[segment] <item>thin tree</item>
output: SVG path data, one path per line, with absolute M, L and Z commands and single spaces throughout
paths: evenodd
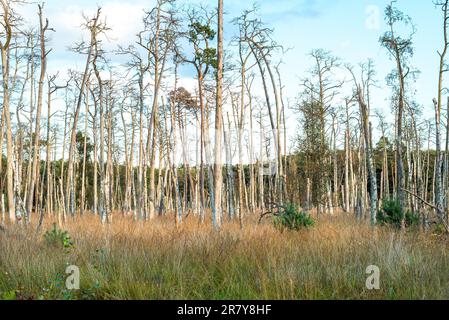
M 217 77 L 215 123 L 215 149 L 214 186 L 215 216 L 213 220 L 215 227 L 220 227 L 223 214 L 222 213 L 222 186 L 223 182 L 222 167 L 222 129 L 223 123 L 222 123 L 223 85 L 223 0 L 218 0 L 218 22 L 217 45 Z

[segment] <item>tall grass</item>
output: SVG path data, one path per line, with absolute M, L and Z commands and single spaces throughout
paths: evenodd
M 38 236 L 31 230 L 8 226 L 5 233 L 0 231 L 0 298 L 35 299 L 449 299 L 449 240 L 442 237 L 416 232 L 403 232 L 382 227 L 375 229 L 344 215 L 319 219 L 311 230 L 281 232 L 267 221 L 262 226 L 249 220 L 242 231 L 237 224 L 226 224 L 221 231 L 215 232 L 210 225 L 202 225 L 192 216 L 179 228 L 174 227 L 172 219 L 157 218 L 149 222 L 135 222 L 131 219 L 116 217 L 111 225 L 102 226 L 97 217 L 86 215 L 64 225 L 74 244 L 72 248 L 57 247 L 47 244 L 43 232 L 52 228 L 52 222 L 48 221 Z M 70 291 L 65 288 L 65 268 L 69 265 L 79 266 L 81 275 L 81 287 L 79 291 Z M 365 284 L 368 275 L 364 272 L 369 265 L 377 265 L 380 269 L 380 290 L 367 290 Z

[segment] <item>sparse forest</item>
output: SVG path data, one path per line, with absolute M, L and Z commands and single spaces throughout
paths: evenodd
M 156 0 L 142 9 L 140 33 L 129 35 L 129 44 L 110 48 L 107 40 L 115 33 L 100 5 L 94 14 L 81 13 L 83 35 L 68 50 L 82 58 L 83 64 L 52 73 L 52 36 L 58 32 L 46 14 L 46 6 L 21 0 L 0 0 L 1 104 L 0 149 L 0 299 L 233 299 L 449 299 L 449 97 L 447 89 L 449 0 L 431 1 L 442 27 L 432 35 L 440 38 L 441 50 L 429 53 L 439 71 L 432 101 L 415 101 L 415 80 L 420 71 L 414 67 L 415 25 L 402 2 L 392 1 L 383 12 L 385 29 L 380 32 L 378 46 L 389 59 L 391 71 L 386 80 L 378 77 L 375 60 L 346 61 L 325 49 L 309 49 L 309 69 L 298 77 L 296 97 L 285 94 L 283 55 L 290 50 L 276 39 L 274 29 L 262 17 L 256 4 L 235 17 L 226 14 L 226 0 L 212 1 L 206 5 L 183 3 L 179 0 Z M 65 269 L 69 264 L 80 267 L 80 290 L 64 290 Z M 381 288 L 372 292 L 365 287 L 366 268 L 374 264 L 381 269 Z M 381 85 L 389 88 L 388 106 L 383 109 L 373 103 L 373 88 Z M 35 11 L 34 19 L 25 19 L 20 13 L 25 6 Z M 426 118 L 422 104 L 433 105 L 434 118 Z

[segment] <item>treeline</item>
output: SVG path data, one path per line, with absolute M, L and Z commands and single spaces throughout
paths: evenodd
M 204 221 L 210 218 L 217 229 L 227 220 L 237 219 L 242 227 L 248 214 L 258 215 L 275 210 L 282 204 L 293 202 L 308 211 L 316 210 L 318 214 L 331 214 L 341 209 L 369 219 L 374 226 L 383 200 L 395 199 L 401 208 L 419 213 L 424 227 L 436 216 L 448 231 L 449 194 L 449 123 L 444 127 L 444 83 L 446 68 L 448 0 L 435 3 L 442 20 L 443 48 L 436 60 L 440 67 L 437 96 L 434 101 L 436 119 L 423 120 L 421 105 L 414 100 L 414 79 L 418 72 L 413 67 L 413 38 L 415 31 L 410 18 L 398 9 L 396 0 L 385 8 L 386 32 L 379 38 L 379 44 L 392 61 L 392 71 L 385 82 L 391 89 L 392 124 L 372 104 L 372 92 L 377 84 L 374 60 L 354 67 L 323 49 L 311 51 L 312 68 L 299 84 L 295 102 L 285 96 L 281 62 L 284 49 L 274 38 L 274 31 L 261 20 L 255 7 L 232 20 L 236 32 L 226 44 L 223 38 L 223 0 L 218 0 L 216 9 L 193 5 L 180 8 L 177 0 L 158 0 L 153 8 L 145 8 L 142 19 L 142 30 L 127 44 L 108 51 L 104 44 L 110 31 L 101 7 L 91 16 L 84 15 L 83 30 L 89 37 L 70 48 L 85 62 L 82 70 L 68 70 L 66 75 L 47 73 L 50 60 L 49 36 L 54 30 L 45 15 L 44 5 L 38 5 L 35 21 L 25 22 L 16 9 L 27 4 L 23 1 L 1 0 L 2 103 L 0 148 L 4 153 L 0 165 L 2 223 L 38 221 L 39 227 L 46 217 L 56 217 L 61 224 L 66 218 L 86 214 L 97 214 L 103 223 L 111 222 L 113 213 L 122 213 L 147 222 L 158 215 L 171 215 L 178 226 L 192 213 Z M 293 149 L 289 150 L 287 122 L 291 110 L 300 123 Z M 180 68 L 186 68 L 194 73 L 194 86 L 187 89 L 181 85 Z M 56 99 L 62 102 L 62 108 L 53 106 Z M 374 142 L 376 136 L 382 137 L 379 143 Z M 379 125 L 374 127 L 374 115 Z
M 309 155 L 301 150 L 284 157 L 286 176 L 285 202 L 296 204 L 307 211 L 318 208 L 322 214 L 331 214 L 343 211 L 360 215 L 359 218 L 367 218 L 370 192 L 363 192 L 368 186 L 367 176 L 355 174 L 364 164 L 364 160 L 359 158 L 362 150 L 351 150 L 352 155 L 348 163 L 350 189 L 347 208 L 345 188 L 345 150 L 332 150 L 333 161 L 326 169 L 315 162 L 310 162 Z M 241 194 L 236 181 L 240 169 L 239 165 L 227 165 L 223 177 L 226 191 L 223 197 L 223 206 L 228 214 L 226 218 L 231 221 L 238 216 L 240 198 L 242 198 L 243 213 L 256 214 L 269 209 L 276 200 L 273 188 L 272 177 L 273 162 L 257 163 L 243 165 L 243 181 Z M 169 169 L 155 169 L 157 202 L 156 211 L 158 215 L 171 214 L 177 204 L 173 186 L 179 188 L 179 203 L 185 215 L 197 214 L 199 203 L 196 188 L 200 171 L 197 167 L 181 167 L 177 168 L 177 181 Z M 394 199 L 396 182 L 395 157 L 394 148 L 387 138 L 381 138 L 373 151 L 379 199 Z M 75 181 L 75 191 L 76 205 L 81 215 L 87 212 L 96 214 L 94 179 L 96 173 L 92 155 L 93 146 L 87 137 L 86 159 L 84 180 L 80 174 Z M 406 190 L 419 190 L 422 199 L 434 203 L 435 197 L 434 181 L 435 175 L 436 150 L 419 150 L 422 161 L 422 178 L 415 174 L 406 181 Z M 132 196 L 130 200 L 126 199 L 126 166 L 115 162 L 112 177 L 111 210 L 117 214 L 129 216 L 139 219 L 136 210 L 136 198 Z M 55 209 L 49 212 L 50 216 L 57 217 L 62 224 L 67 217 L 61 198 L 52 192 L 50 197 L 42 197 L 42 204 L 38 201 L 32 205 L 41 209 L 51 205 Z M 51 163 L 53 184 L 62 180 L 67 161 L 59 160 Z M 407 206 L 422 217 L 424 224 L 427 220 L 429 210 L 411 196 Z M 324 188 L 313 188 L 325 170 L 329 172 L 332 201 L 328 201 L 328 190 Z M 84 135 L 79 131 L 77 148 L 79 159 L 84 159 Z M 413 168 L 414 162 L 418 155 L 414 151 L 412 160 L 406 164 L 406 170 Z M 40 161 L 40 175 L 46 176 L 46 162 Z M 48 184 L 44 178 L 42 193 L 49 194 Z M 205 197 L 210 200 L 211 189 L 205 185 Z M 132 192 L 138 182 L 135 176 L 132 182 Z M 80 187 L 83 183 L 85 189 L 84 196 Z M 357 195 L 357 189 L 360 185 L 360 200 Z M 30 161 L 24 160 L 23 166 L 28 166 Z M 0 181 L 1 185 L 7 180 L 3 176 Z M 6 170 L 4 157 L 2 170 Z M 424 183 L 419 189 L 417 183 Z M 54 212 L 61 212 L 59 216 Z M 76 170 L 80 170 L 77 165 Z
M 364 165 L 364 158 L 360 159 L 361 150 L 351 150 L 348 167 L 348 185 L 350 189 L 347 204 L 345 187 L 346 179 L 345 150 L 332 151 L 333 162 L 327 167 L 323 167 L 315 162 L 310 162 L 309 158 L 305 152 L 299 152 L 287 157 L 287 170 L 289 178 L 287 185 L 289 202 L 300 204 L 306 211 L 318 207 L 322 213 L 335 213 L 341 210 L 359 215 L 363 212 L 363 217 L 367 218 L 370 194 L 368 188 L 368 179 L 363 172 L 359 174 Z M 397 183 L 395 169 L 395 152 L 390 142 L 384 150 L 383 139 L 373 151 L 379 201 L 382 206 L 382 199 L 395 200 L 395 187 Z M 406 182 L 406 190 L 419 190 L 420 197 L 424 200 L 433 203 L 435 199 L 435 174 L 436 150 L 420 150 L 421 168 L 423 175 L 413 174 Z M 422 205 L 424 202 L 414 197 L 408 197 L 407 208 L 411 208 L 414 212 L 421 215 L 424 220 L 429 218 L 425 215 L 433 209 Z M 320 176 L 324 174 L 325 169 L 330 178 L 328 186 L 317 187 Z M 415 165 L 413 161 L 405 165 L 407 171 Z M 329 191 L 332 197 L 332 201 L 328 201 Z M 357 195 L 359 190 L 361 200 Z M 414 157 L 418 155 L 414 152 Z M 422 184 L 418 188 L 418 183 Z

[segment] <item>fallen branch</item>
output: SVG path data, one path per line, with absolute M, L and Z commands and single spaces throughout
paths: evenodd
M 445 228 L 447 233 L 449 234 L 449 226 L 445 220 L 444 217 L 444 212 L 435 205 L 428 202 L 418 195 L 408 190 L 404 189 L 401 189 L 405 192 L 421 201 L 424 204 L 431 208 L 436 210 L 437 214 L 438 217 Z
M 275 216 L 275 217 L 280 215 L 280 209 L 283 209 L 284 207 L 285 206 L 274 203 L 269 203 L 268 206 L 274 208 L 271 210 L 261 214 L 258 223 L 260 224 L 263 218 L 270 215 Z M 278 210 L 277 211 L 277 212 L 274 211 Z
M 279 214 L 278 213 L 274 213 L 270 211 L 269 211 L 267 212 L 266 212 L 260 215 L 260 217 L 258 223 L 260 224 L 262 221 L 264 217 L 272 215 L 273 216 L 279 216 Z

